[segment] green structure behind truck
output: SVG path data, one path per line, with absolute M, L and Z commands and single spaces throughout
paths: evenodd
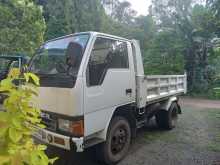
M 5 79 L 12 68 L 16 68 L 21 69 L 22 67 L 23 66 L 28 63 L 29 59 L 27 56 L 23 55 L 0 55 L 0 82 L 3 79 Z

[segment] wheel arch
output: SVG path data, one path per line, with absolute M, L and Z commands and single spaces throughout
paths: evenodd
M 116 116 L 120 116 L 126 118 L 128 121 L 131 128 L 132 138 L 136 137 L 136 129 L 137 127 L 136 120 L 134 112 L 135 107 L 131 104 L 129 104 L 127 105 L 121 106 L 117 108 L 116 109 L 113 114 L 112 119 Z
M 116 107 L 112 113 L 111 118 L 110 116 L 109 120 L 106 125 L 104 130 L 103 130 L 97 134 L 96 135 L 96 136 L 105 141 L 106 139 L 106 138 L 108 131 L 109 126 L 112 120 L 115 116 L 120 116 L 125 117 L 128 121 L 131 127 L 132 134 L 132 138 L 134 138 L 136 135 L 136 120 L 134 114 L 133 114 L 135 106 L 134 108 L 133 103 L 129 104 L 123 105 L 122 106 Z
M 162 110 L 169 111 L 170 107 L 171 107 L 172 103 L 176 103 L 178 107 L 178 113 L 181 114 L 181 108 L 179 104 L 178 105 L 178 100 L 179 100 L 177 96 L 172 96 L 174 97 L 171 97 L 165 101 L 161 102 L 160 109 Z

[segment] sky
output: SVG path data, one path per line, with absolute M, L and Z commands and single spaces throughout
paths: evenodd
M 151 4 L 151 0 L 126 0 L 129 1 L 131 4 L 133 9 L 137 11 L 138 13 L 138 15 L 147 15 L 148 13 L 148 8 Z

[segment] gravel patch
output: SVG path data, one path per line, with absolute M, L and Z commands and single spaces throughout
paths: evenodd
M 170 131 L 159 130 L 156 125 L 154 119 L 151 121 L 149 126 L 138 131 L 137 137 L 132 144 L 129 152 L 125 159 L 121 161 L 118 165 L 220 165 L 220 101 L 219 103 L 207 100 L 183 98 L 181 101 L 183 114 L 179 116 L 179 121 L 177 127 Z M 49 156 L 57 156 L 61 158 L 55 163 L 61 165 L 103 165 L 95 161 L 93 149 L 90 149 L 83 153 L 77 153 L 64 151 L 53 147 L 48 147 L 47 152 Z

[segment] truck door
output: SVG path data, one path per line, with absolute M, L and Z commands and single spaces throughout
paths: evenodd
M 133 59 L 131 46 L 129 42 L 102 37 L 97 37 L 92 49 L 89 60 L 86 70 L 86 83 L 84 99 L 84 111 L 86 120 L 85 127 L 86 134 L 91 134 L 98 131 L 102 130 L 104 128 L 107 121 L 111 117 L 107 114 L 112 112 L 112 109 L 121 105 L 125 105 L 131 103 L 135 101 L 135 77 Z

